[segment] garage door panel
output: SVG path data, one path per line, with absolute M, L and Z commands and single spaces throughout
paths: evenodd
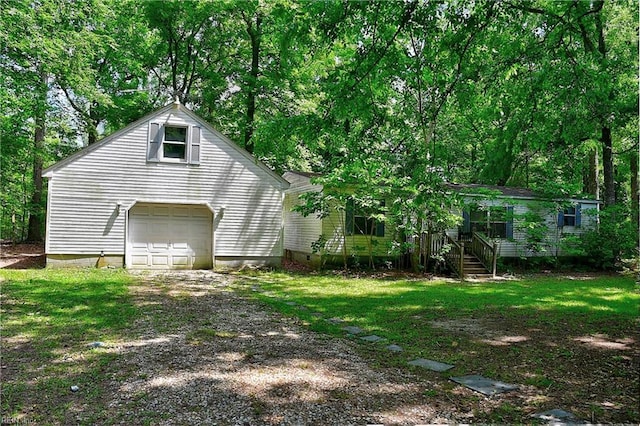
M 165 254 L 161 255 L 154 255 L 150 256 L 151 258 L 151 266 L 168 266 L 169 264 L 169 256 Z
M 167 206 L 155 206 L 152 210 L 152 212 L 153 216 L 160 217 L 165 217 L 170 215 L 170 208 Z
M 148 256 L 146 255 L 132 255 L 131 258 L 131 262 L 134 267 L 143 267 L 147 266 L 149 262 L 148 260 Z
M 192 247 L 191 245 L 192 250 L 196 251 L 209 250 L 210 252 L 210 247 L 208 247 L 209 242 L 207 240 L 201 239 L 195 239 L 195 238 L 191 240 L 192 242 Z
M 190 257 L 189 256 L 185 256 L 173 255 L 171 259 L 172 261 L 172 265 L 177 266 L 189 266 L 190 262 L 189 261 Z
M 174 208 L 173 209 L 173 216 L 180 217 L 189 217 L 190 215 L 190 210 L 192 210 L 188 207 L 176 207 Z
M 135 206 L 131 209 L 129 219 L 129 245 L 131 252 L 129 257 L 130 267 L 139 268 L 166 269 L 210 268 L 212 264 L 212 217 L 210 212 L 206 207 L 187 205 L 159 205 L 146 204 Z

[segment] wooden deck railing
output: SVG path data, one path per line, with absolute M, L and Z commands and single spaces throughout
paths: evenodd
M 496 276 L 497 261 L 498 253 L 498 247 L 496 242 L 491 242 L 488 240 L 481 234 L 477 232 L 472 232 L 471 249 L 471 253 L 475 255 L 487 270 L 491 272 L 494 277 Z
M 445 244 L 450 245 L 450 249 L 444 253 L 444 257 L 447 263 L 461 279 L 464 279 L 464 242 L 460 242 L 456 241 L 448 235 L 445 234 Z
M 492 242 L 479 233 L 473 232 L 470 241 L 456 241 L 445 233 L 433 234 L 423 233 L 420 240 L 421 245 L 420 250 L 424 257 L 424 265 L 426 269 L 429 259 L 440 256 L 453 271 L 462 279 L 465 273 L 464 262 L 464 258 L 465 248 L 470 253 L 476 256 L 487 270 L 495 277 L 497 269 L 498 246 L 496 242 Z

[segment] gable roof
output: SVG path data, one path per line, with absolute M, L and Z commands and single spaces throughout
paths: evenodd
M 480 197 L 487 196 L 486 192 L 490 191 L 498 197 L 505 198 L 513 198 L 537 200 L 543 200 L 542 196 L 531 189 L 525 188 L 478 184 L 464 184 L 452 183 L 446 182 L 445 187 L 462 195 L 474 197 Z M 288 170 L 285 174 L 289 173 L 310 179 L 324 176 L 320 173 L 305 172 L 294 170 Z M 599 200 L 591 198 L 582 198 L 568 197 L 569 200 L 582 201 L 587 201 L 599 204 Z
M 451 189 L 463 195 L 481 197 L 486 195 L 481 191 L 490 191 L 495 192 L 498 197 L 542 200 L 544 197 L 530 189 L 524 188 L 500 186 L 495 185 L 473 184 L 459 184 L 447 183 L 446 186 Z M 585 198 L 567 197 L 568 200 L 585 201 L 589 201 L 597 204 L 600 200 Z
M 467 195 L 484 195 L 479 191 L 494 191 L 500 195 L 498 196 L 528 198 L 539 198 L 539 196 L 532 190 L 525 188 L 508 187 L 504 186 L 476 184 L 461 184 L 447 183 L 446 186 L 455 191 Z
M 236 144 L 213 127 L 206 121 L 200 117 L 195 113 L 183 105 L 178 103 L 171 103 L 146 115 L 136 121 L 92 144 L 61 160 L 42 171 L 42 177 L 52 177 L 53 173 L 63 168 L 108 143 L 150 120 L 155 116 L 163 114 L 172 109 L 177 108 L 232 148 L 240 154 L 251 161 L 266 172 L 282 188 L 286 188 L 290 185 L 284 178 L 280 176 L 259 160 L 247 151 Z

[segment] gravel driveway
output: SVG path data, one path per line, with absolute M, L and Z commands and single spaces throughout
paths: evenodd
M 424 393 L 430 389 L 430 383 L 402 369 L 377 369 L 356 353 L 356 342 L 315 333 L 303 327 L 297 320 L 284 317 L 233 290 L 234 277 L 206 271 L 180 273 L 140 274 L 140 283 L 133 287 L 135 298 L 143 313 L 129 334 L 136 338 L 100 349 L 120 354 L 110 386 L 110 400 L 106 402 L 110 422 L 125 424 L 210 424 L 255 425 L 268 424 L 299 425 L 396 424 L 447 423 L 464 421 L 463 417 L 455 419 L 449 404 L 444 414 L 440 407 L 425 403 Z

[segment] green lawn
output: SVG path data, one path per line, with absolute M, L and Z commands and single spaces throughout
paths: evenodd
M 380 368 L 410 368 L 427 383 L 436 383 L 423 395 L 427 404 L 447 404 L 464 412 L 474 412 L 473 422 L 530 423 L 530 413 L 557 407 L 573 412 L 583 419 L 603 423 L 640 423 L 638 404 L 639 313 L 640 295 L 632 278 L 609 276 L 592 279 L 538 278 L 479 284 L 394 278 L 384 279 L 347 278 L 340 275 L 318 274 L 301 275 L 278 272 L 241 275 L 239 288 L 285 314 L 298 316 L 311 328 L 330 335 L 344 337 L 341 327 L 325 320 L 336 316 L 405 348 L 401 355 L 384 350 L 385 343 L 368 344 L 351 337 L 370 365 Z M 96 341 L 111 343 L 131 339 L 133 321 L 148 314 L 151 322 L 167 316 L 163 311 L 141 313 L 129 291 L 134 279 L 123 270 L 66 270 L 0 271 L 2 346 L 2 373 L 1 406 L 3 418 L 18 421 L 21 417 L 42 424 L 91 424 L 105 419 L 99 416 L 115 382 L 128 372 L 115 370 L 115 354 L 107 350 L 93 350 L 86 345 Z M 520 392 L 489 400 L 472 392 L 461 392 L 459 387 L 448 380 L 449 375 L 478 374 L 524 386 Z M 407 360 L 422 357 L 455 364 L 455 369 L 447 373 L 434 373 L 407 366 Z M 211 338 L 196 331 L 186 336 L 191 340 Z M 73 384 L 81 387 L 81 399 L 69 390 Z M 268 293 L 249 291 L 257 284 Z M 289 306 L 290 300 L 307 307 Z M 179 323 L 191 321 L 186 317 L 176 319 Z
M 69 390 L 74 384 L 82 389 L 84 403 L 95 407 L 100 405 L 104 391 L 105 373 L 114 355 L 88 348 L 89 344 L 96 341 L 108 342 L 118 340 L 137 311 L 128 295 L 129 276 L 122 270 L 73 269 L 69 270 L 0 270 L 2 342 L 2 374 L 1 405 L 3 420 L 12 418 L 17 420 L 17 413 L 28 413 L 28 420 L 40 424 L 60 424 L 79 423 L 69 408 L 74 405 L 74 394 Z M 46 411 L 31 412 L 31 406 L 46 406 Z
M 487 283 L 467 283 L 405 279 L 346 278 L 339 275 L 319 274 L 308 275 L 274 272 L 249 276 L 249 285 L 259 284 L 266 293 L 251 292 L 283 313 L 300 317 L 314 330 L 344 336 L 341 325 L 332 325 L 325 319 L 336 317 L 387 339 L 387 344 L 362 344 L 361 348 L 384 367 L 406 367 L 407 360 L 422 357 L 455 364 L 456 369 L 442 375 L 443 389 L 433 394 L 435 398 L 454 391 L 446 379 L 451 375 L 480 374 L 512 383 L 532 386 L 540 394 L 536 404 L 515 409 L 521 417 L 538 408 L 546 408 L 552 401 L 565 409 L 572 409 L 590 421 L 638 422 L 638 366 L 632 362 L 639 354 L 638 316 L 640 301 L 638 287 L 630 277 L 604 276 L 589 278 L 538 277 Z M 389 342 L 403 346 L 404 353 L 397 355 L 382 350 Z M 504 409 L 510 413 L 504 418 L 495 413 L 485 421 L 514 420 L 513 406 Z M 286 304 L 293 301 L 309 309 L 302 309 Z M 438 375 L 416 369 L 417 374 Z

